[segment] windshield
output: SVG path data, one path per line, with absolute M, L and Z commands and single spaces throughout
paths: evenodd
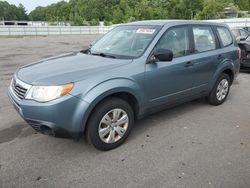
M 141 56 L 147 48 L 148 46 L 159 30 L 161 28 L 158 26 L 118 26 L 105 35 L 91 47 L 90 52 L 92 54 L 100 55 L 101 53 L 104 57 L 127 58 L 135 58 Z

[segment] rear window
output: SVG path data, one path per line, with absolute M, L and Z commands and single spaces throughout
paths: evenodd
M 233 43 L 233 39 L 231 35 L 229 30 L 227 28 L 219 27 L 217 29 L 219 37 L 220 37 L 223 47 L 226 47 L 232 44 Z
M 231 30 L 234 36 L 236 37 L 240 36 L 240 32 L 239 34 L 238 30 L 234 29 L 232 30 Z

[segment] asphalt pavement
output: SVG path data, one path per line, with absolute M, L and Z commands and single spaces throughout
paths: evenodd
M 246 72 L 240 73 L 233 86 L 226 102 L 220 106 L 211 106 L 203 99 L 196 100 L 155 114 L 136 122 L 131 134 L 126 142 L 119 148 L 106 152 L 96 150 L 83 139 L 78 142 L 70 139 L 62 139 L 50 137 L 37 133 L 25 123 L 15 111 L 8 100 L 6 92 L 14 71 L 20 66 L 48 57 L 72 51 L 78 51 L 86 47 L 90 42 L 99 37 L 94 35 L 78 36 L 7 38 L 0 38 L 0 188 L 17 187 L 27 188 L 32 187 L 86 187 L 107 187 L 112 188 L 135 187 L 152 188 L 156 187 L 171 188 L 250 188 L 250 73 Z

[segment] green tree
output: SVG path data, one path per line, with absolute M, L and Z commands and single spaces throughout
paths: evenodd
M 224 8 L 231 4 L 232 6 L 233 2 L 232 0 L 204 0 L 203 7 L 203 9 L 199 12 L 196 14 L 195 19 L 215 19 L 224 18 L 225 16 L 223 12 L 224 12 Z
M 30 12 L 29 17 L 30 20 L 33 21 L 45 21 L 46 19 L 45 8 L 44 8 L 40 6 L 38 7 L 36 7 L 36 9 Z
M 108 24 L 115 23 L 121 23 L 130 21 L 150 19 L 209 19 L 222 18 L 226 15 L 223 14 L 225 7 L 239 7 L 240 10 L 250 10 L 250 0 L 70 0 L 67 2 L 63 1 L 44 7 L 38 7 L 28 15 L 31 20 L 44 20 L 53 22 L 58 21 L 69 21 L 74 25 L 91 24 L 96 25 L 99 21 L 103 21 Z M 11 15 L 14 10 L 10 10 L 8 14 L 15 18 L 15 15 Z M 0 10 L 0 17 L 3 13 Z
M 239 10 L 244 10 L 249 11 L 250 7 L 250 0 L 234 0 L 235 5 L 236 5 L 241 9 Z
M 23 5 L 21 4 L 20 3 L 18 7 L 14 5 L 9 4 L 7 1 L 0 1 L 0 19 L 3 20 L 27 20 L 28 17 L 27 16 L 26 11 Z
M 18 11 L 17 12 L 17 16 L 18 18 L 16 19 L 21 20 L 27 20 L 28 18 L 25 7 L 20 3 L 18 7 L 17 6 Z

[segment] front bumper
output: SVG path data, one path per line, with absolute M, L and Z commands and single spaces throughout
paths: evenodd
M 86 122 L 87 117 L 85 115 L 89 107 L 88 103 L 80 99 L 69 94 L 62 97 L 53 101 L 48 102 L 44 103 L 40 103 L 32 100 L 25 100 L 27 99 L 20 100 L 12 91 L 10 87 L 8 90 L 8 94 L 10 101 L 16 110 L 27 123 L 35 129 L 35 130 L 44 134 L 50 135 L 58 137 L 65 137 L 63 138 L 69 137 L 78 139 L 83 132 L 85 126 L 83 122 Z

